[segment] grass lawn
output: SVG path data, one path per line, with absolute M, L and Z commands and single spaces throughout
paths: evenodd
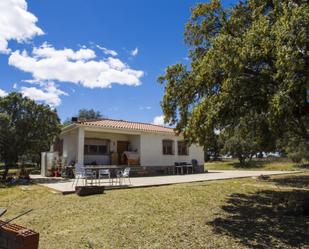
M 285 158 L 265 158 L 263 159 L 255 159 L 245 166 L 241 165 L 237 159 L 225 159 L 227 160 L 213 162 L 205 163 L 205 169 L 212 170 L 286 170 L 290 171 L 293 170 L 304 170 L 309 169 L 308 165 L 304 166 L 298 165 L 290 160 Z
M 10 187 L 0 189 L 0 205 L 10 208 L 4 218 L 9 218 L 29 208 L 35 208 L 33 212 L 19 219 L 19 223 L 40 232 L 40 244 L 42 249 L 63 248 L 309 248 L 309 218 L 295 213 L 289 213 L 294 208 L 286 207 L 282 208 L 281 203 L 286 197 L 301 198 L 309 198 L 309 172 L 281 176 L 273 176 L 270 180 L 264 181 L 251 178 L 176 185 L 148 188 L 107 191 L 104 195 L 81 197 L 74 195 L 63 196 L 59 194 L 52 193 L 49 189 L 35 185 Z

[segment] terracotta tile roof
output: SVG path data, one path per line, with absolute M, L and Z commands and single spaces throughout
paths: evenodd
M 103 119 L 99 120 L 94 120 L 78 121 L 77 124 L 79 124 L 88 126 L 92 126 L 108 128 L 121 129 L 125 129 L 139 131 L 154 133 L 158 132 L 161 133 L 166 133 L 175 134 L 174 129 L 157 125 L 146 123 L 128 121 L 120 120 L 106 119 Z

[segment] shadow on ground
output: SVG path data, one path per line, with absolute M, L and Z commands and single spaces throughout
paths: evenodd
M 309 190 L 309 175 L 298 175 L 294 176 L 285 177 L 281 178 L 275 178 L 270 180 L 275 183 L 280 187 L 280 186 L 284 186 L 302 188 L 308 188 Z
M 71 179 L 59 178 L 35 178 L 33 179 L 32 177 L 31 182 L 32 183 L 37 184 L 41 184 L 56 183 L 60 183 L 69 182 L 70 180 Z
M 295 203 L 300 203 L 309 198 L 309 191 L 276 191 L 266 190 L 257 192 L 253 194 L 234 194 L 229 197 L 226 205 L 222 206 L 224 213 L 220 218 L 217 218 L 210 223 L 213 227 L 215 233 L 227 235 L 239 240 L 240 243 L 250 248 L 287 248 L 285 247 L 305 248 L 309 248 L 309 217 L 304 215 L 302 211 L 295 206 Z M 291 203 L 286 200 L 292 200 Z
M 70 181 L 66 179 L 52 178 L 40 178 L 32 179 L 32 178 L 29 180 L 25 180 L 21 179 L 8 182 L 0 182 L 0 188 L 12 188 L 18 186 L 26 186 L 31 185 L 42 184 L 63 183 L 68 182 Z

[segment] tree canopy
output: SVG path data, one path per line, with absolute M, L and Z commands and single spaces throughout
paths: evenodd
M 77 115 L 76 115 L 79 120 L 95 120 L 104 118 L 104 114 L 103 116 L 100 111 L 96 111 L 93 109 L 86 109 L 84 108 L 79 110 Z M 64 125 L 67 125 L 72 123 L 71 118 L 70 120 L 69 118 L 64 121 Z
M 176 126 L 177 131 L 184 133 L 188 140 L 202 144 L 207 149 L 214 137 L 214 132 L 218 131 L 224 142 L 229 141 L 240 148 L 250 144 L 250 151 L 254 146 L 254 151 L 264 151 L 276 149 L 275 143 L 271 142 L 287 134 L 303 141 L 309 141 L 309 55 L 308 51 L 309 5 L 307 1 L 297 0 L 271 0 L 267 1 L 251 0 L 240 2 L 228 9 L 224 9 L 219 0 L 214 0 L 209 3 L 202 3 L 193 8 L 191 17 L 185 28 L 185 41 L 189 48 L 190 65 L 178 64 L 167 67 L 165 75 L 159 77 L 159 82 L 165 84 L 165 93 L 161 104 L 164 112 L 166 122 Z
M 9 167 L 16 165 L 16 164 L 21 156 L 32 155 L 37 155 L 44 151 L 48 150 L 55 137 L 60 133 L 60 121 L 56 112 L 46 105 L 38 104 L 26 97 L 24 97 L 18 93 L 12 93 L 5 97 L 0 97 L 0 158 L 5 162 L 5 170 L 3 177 L 5 180 Z
M 80 109 L 78 113 L 78 118 L 84 120 L 99 119 L 103 118 L 103 116 L 100 111 L 96 111 L 93 109 Z

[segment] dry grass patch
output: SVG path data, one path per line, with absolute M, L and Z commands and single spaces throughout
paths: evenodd
M 293 193 L 293 187 L 290 183 L 291 189 L 282 191 L 271 186 L 284 184 L 284 179 L 290 182 L 290 177 L 301 177 L 304 182 L 309 178 L 309 174 L 273 177 L 267 182 L 256 179 L 238 179 L 200 183 L 185 184 L 148 188 L 107 191 L 104 195 L 81 197 L 74 195 L 63 196 L 53 193 L 46 188 L 34 185 L 24 187 L 20 186 L 0 189 L 0 204 L 10 209 L 4 218 L 9 218 L 29 208 L 35 209 L 35 211 L 17 221 L 41 233 L 40 246 L 45 249 L 62 248 L 253 248 L 263 248 L 266 244 L 273 248 L 277 246 L 281 248 L 297 248 L 305 246 L 308 241 L 309 235 L 308 231 L 309 223 L 308 217 L 290 215 L 277 209 L 269 200 L 274 197 L 277 201 L 284 196 Z M 308 191 L 304 190 L 300 195 L 309 195 Z

